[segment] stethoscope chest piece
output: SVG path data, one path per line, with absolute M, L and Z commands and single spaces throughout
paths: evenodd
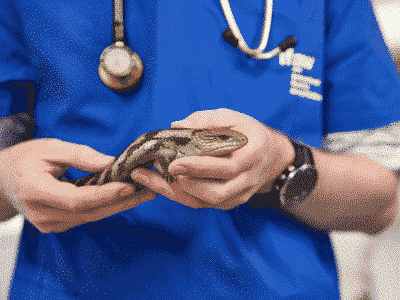
M 115 91 L 124 92 L 136 87 L 140 82 L 143 72 L 143 64 L 138 54 L 134 52 L 122 42 L 118 41 L 104 50 L 100 57 L 100 64 L 98 69 L 99 75 L 103 83 L 111 89 Z

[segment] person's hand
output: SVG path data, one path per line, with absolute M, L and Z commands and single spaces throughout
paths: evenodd
M 155 198 L 156 194 L 150 190 L 146 190 L 136 193 L 134 187 L 126 183 L 115 182 L 99 186 L 91 186 L 77 187 L 71 183 L 57 180 L 70 166 L 88 172 L 97 172 L 102 170 L 113 163 L 114 157 L 104 155 L 87 146 L 79 145 L 65 142 L 55 139 L 39 139 L 22 143 L 0 151 L 0 173 L 1 201 L 10 201 L 18 211 L 22 214 L 37 228 L 43 233 L 56 232 L 61 232 L 82 224 L 99 220 L 114 214 L 134 207 L 144 202 Z
M 193 208 L 199 208 L 212 207 L 222 209 L 231 209 L 247 201 L 257 192 L 265 192 L 270 190 L 273 182 L 294 157 L 294 151 L 286 137 L 268 128 L 256 120 L 246 115 L 227 109 L 220 109 L 216 110 L 195 112 L 184 120 L 172 124 L 172 128 L 190 128 L 195 129 L 228 128 L 244 134 L 248 139 L 248 144 L 242 148 L 225 157 L 188 157 L 174 160 L 169 167 L 169 171 L 177 180 L 171 184 L 155 171 L 142 169 L 135 169 L 132 173 L 132 179 L 141 183 L 158 193 L 178 202 Z

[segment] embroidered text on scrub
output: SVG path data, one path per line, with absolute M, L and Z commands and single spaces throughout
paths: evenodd
M 291 87 L 289 91 L 290 94 L 295 95 L 317 101 L 322 101 L 322 95 L 315 92 L 310 91 L 310 85 L 320 86 L 321 82 L 319 79 L 315 79 L 311 77 L 302 75 L 301 74 L 304 68 L 308 70 L 311 70 L 315 62 L 315 58 L 299 53 L 294 53 L 294 48 L 290 48 L 285 51 L 279 54 L 279 64 L 283 66 L 292 66 L 291 82 L 290 83 Z

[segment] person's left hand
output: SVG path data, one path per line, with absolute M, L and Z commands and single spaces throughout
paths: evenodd
M 205 156 L 201 157 L 186 157 L 173 161 L 169 167 L 169 171 L 177 180 L 171 183 L 167 182 L 160 174 L 152 170 L 136 169 L 132 172 L 132 179 L 141 183 L 154 191 L 182 204 L 195 208 L 201 208 L 212 207 L 222 209 L 231 209 L 248 201 L 255 193 L 269 191 L 275 179 L 289 163 L 294 154 L 289 141 L 283 136 L 249 116 L 227 109 L 220 109 L 216 110 L 195 112 L 184 120 L 172 123 L 172 128 L 208 129 L 215 128 L 228 128 L 244 134 L 248 139 L 248 144 L 244 147 L 235 151 L 226 157 Z

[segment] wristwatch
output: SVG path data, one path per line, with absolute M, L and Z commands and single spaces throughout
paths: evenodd
M 305 200 L 314 189 L 318 178 L 318 174 L 314 164 L 312 153 L 309 146 L 290 140 L 295 150 L 295 157 L 294 162 L 285 169 L 277 178 L 273 183 L 272 192 L 279 193 L 280 202 L 282 207 L 289 208 L 296 206 Z

